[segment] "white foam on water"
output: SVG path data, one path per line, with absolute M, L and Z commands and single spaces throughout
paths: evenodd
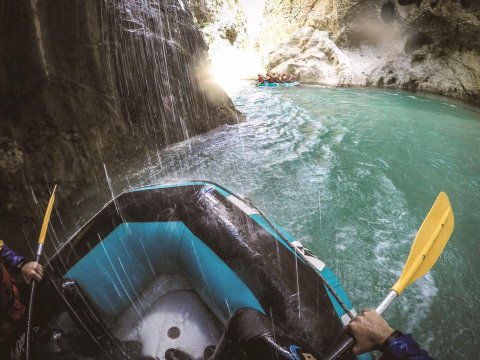
M 378 241 L 374 249 L 375 258 L 375 262 L 382 266 L 383 267 L 387 268 L 388 263 L 390 260 L 387 254 L 387 253 L 391 246 L 391 240 L 379 240 Z M 374 239 L 377 239 L 378 235 L 382 239 L 381 235 L 383 235 L 384 231 L 376 231 L 375 234 Z
M 384 278 L 396 280 L 400 275 L 412 243 L 416 235 L 416 228 L 413 227 L 416 222 L 409 212 L 405 197 L 386 176 L 382 176 L 377 193 L 378 201 L 375 211 L 376 215 L 374 236 L 374 256 L 378 271 L 385 273 Z M 434 299 L 438 292 L 433 275 L 429 273 L 412 285 L 403 293 L 398 301 L 403 315 L 404 331 L 410 332 L 417 327 L 428 314 Z M 386 284 L 386 286 L 390 286 L 394 283 Z
M 444 102 L 443 104 L 454 108 L 458 108 L 458 106 L 453 104 L 447 103 Z
M 345 250 L 352 246 L 354 242 L 358 237 L 358 232 L 356 228 L 351 226 L 344 226 L 346 227 L 339 228 L 336 234 L 335 239 L 336 248 L 341 250 Z
M 336 244 L 336 249 L 340 251 L 345 251 L 347 248 L 347 246 L 343 244 Z
M 438 293 L 438 288 L 436 287 L 434 279 L 430 272 L 413 284 L 402 294 L 403 301 L 400 302 L 403 314 L 407 314 L 406 328 L 405 332 L 411 332 L 418 327 L 418 326 L 427 316 L 431 307 L 433 300 Z

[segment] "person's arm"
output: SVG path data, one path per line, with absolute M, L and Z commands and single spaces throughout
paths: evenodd
M 0 239 L 0 255 L 5 264 L 9 271 L 15 273 L 19 273 L 26 262 L 24 257 L 17 254 L 5 244 Z
M 381 350 L 384 354 L 380 360 L 410 359 L 411 360 L 430 360 L 432 359 L 427 352 L 420 348 L 411 335 L 405 335 L 391 328 L 385 320 L 373 310 L 368 309 L 364 311 L 353 320 L 352 320 L 345 330 L 355 338 L 355 344 L 352 350 L 354 354 L 359 354 L 374 350 Z
M 0 240 L 0 256 L 4 262 L 9 271 L 13 273 L 21 273 L 25 281 L 29 284 L 31 283 L 32 279 L 38 282 L 42 281 L 43 275 L 43 267 L 39 263 L 35 262 L 26 262 L 24 257 L 16 253 Z
M 380 349 L 384 354 L 380 360 L 410 359 L 421 360 L 428 360 L 432 359 L 426 351 L 420 348 L 420 347 L 410 334 L 405 335 L 399 331 L 395 331 L 387 340 L 381 349 Z

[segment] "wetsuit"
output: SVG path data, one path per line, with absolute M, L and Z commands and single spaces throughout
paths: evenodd
M 22 267 L 25 263 L 25 258 L 17 254 L 5 244 L 0 239 L 0 261 L 5 264 L 9 271 L 15 273 L 19 273 Z
M 219 343 L 209 351 L 204 354 L 204 360 L 307 360 L 321 360 L 320 356 L 307 346 L 292 338 L 287 334 L 278 328 L 274 329 L 271 320 L 256 310 L 245 308 L 236 311 L 228 322 L 226 329 Z M 169 349 L 166 353 L 166 360 L 194 360 L 189 354 L 177 349 Z
M 105 358 L 105 351 L 111 355 L 119 354 L 111 358 L 126 358 L 123 354 L 127 353 L 131 360 L 156 360 L 152 357 L 142 355 L 142 343 L 135 341 L 120 341 L 111 334 L 95 310 L 95 306 L 77 283 L 70 279 L 54 279 L 56 289 L 62 294 L 62 301 L 69 303 L 68 312 L 72 311 L 71 317 L 78 330 L 71 329 L 66 333 L 53 329 L 43 329 L 43 333 L 39 336 L 42 347 L 36 351 L 38 359 L 63 360 L 69 360 L 89 358 L 99 360 Z M 324 358 L 309 346 L 277 326 L 274 327 L 271 320 L 255 309 L 243 308 L 236 311 L 229 320 L 222 337 L 217 345 L 205 348 L 204 360 L 320 360 Z M 416 360 L 433 360 L 426 351 L 422 350 L 410 335 L 404 335 L 397 330 L 390 336 L 385 345 L 381 350 L 384 354 L 381 360 L 395 360 L 399 359 Z M 166 351 L 165 360 L 195 360 L 190 355 L 179 349 L 171 348 Z M 102 352 L 97 341 L 109 344 Z M 81 330 L 85 327 L 89 329 L 88 335 Z M 352 358 L 351 354 L 346 358 Z M 64 307 L 59 304 L 59 308 Z
M 207 360 L 322 360 L 322 356 L 306 345 L 277 328 L 273 329 L 271 322 L 267 317 L 252 309 L 240 309 L 232 316 L 220 341 L 210 355 L 203 356 Z M 384 352 L 381 360 L 433 360 L 428 353 L 420 348 L 411 335 L 405 335 L 397 330 L 387 341 L 386 345 L 380 350 Z M 170 349 L 166 355 L 166 360 L 193 360 L 188 354 L 176 349 Z
M 17 286 L 16 281 L 12 278 L 11 273 L 19 273 L 22 267 L 25 263 L 25 258 L 17 254 L 7 246 L 0 239 L 0 358 L 4 359 L 9 350 L 18 322 L 22 319 L 25 313 L 25 307 L 21 301 L 20 291 Z
M 433 360 L 425 350 L 421 349 L 417 342 L 413 338 L 409 333 L 405 335 L 398 331 L 395 331 L 393 335 L 387 340 L 387 344 L 381 349 L 384 353 L 380 360 L 395 360 L 399 359 L 416 360 Z

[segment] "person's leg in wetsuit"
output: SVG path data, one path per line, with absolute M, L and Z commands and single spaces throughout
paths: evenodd
M 294 358 L 303 359 L 321 359 L 317 354 L 299 341 L 285 334 L 281 328 L 274 328 L 272 323 L 266 316 L 255 310 L 251 309 L 240 309 L 231 318 L 213 356 L 213 360 L 244 359 L 254 360 L 277 359 L 290 359 Z
M 303 360 L 316 360 L 321 358 L 316 353 L 300 342 L 288 336 L 280 329 L 274 328 L 271 322 L 267 317 L 256 310 L 244 308 L 237 311 L 228 322 L 227 327 L 212 356 L 204 358 L 207 360 L 267 360 L 271 359 L 286 360 L 296 359 Z M 193 360 L 189 355 L 177 349 L 172 349 L 166 356 L 166 360 Z

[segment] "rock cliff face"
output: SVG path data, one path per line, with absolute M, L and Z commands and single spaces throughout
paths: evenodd
M 259 42 L 260 48 L 267 53 L 268 68 L 278 71 L 300 71 L 306 74 L 305 81 L 333 85 L 369 85 L 395 87 L 433 92 L 480 104 L 480 5 L 478 1 L 470 0 L 307 0 L 293 2 L 286 0 L 267 0 L 263 25 Z
M 49 194 L 47 189 L 57 182 L 60 186 L 57 204 L 63 209 L 80 197 L 83 190 L 107 186 L 104 168 L 118 167 L 124 160 L 156 152 L 164 146 L 212 129 L 222 124 L 232 124 L 241 120 L 230 99 L 203 71 L 207 47 L 188 9 L 181 0 L 15 0 L 0 0 L 0 238 L 21 247 L 27 238 L 35 241 Z
M 270 52 L 268 60 L 269 60 L 267 69 L 279 73 L 300 73 L 302 82 L 307 83 L 318 83 L 332 86 L 353 84 L 359 80 L 354 71 L 349 58 L 330 38 L 328 32 L 316 30 L 312 27 L 307 26 L 302 28 L 291 36 L 285 42 L 281 43 L 277 50 Z
M 242 7 L 238 0 L 189 0 L 189 6 L 194 16 L 197 25 L 204 35 L 208 46 L 213 51 L 227 47 L 244 48 L 248 40 L 245 15 Z

